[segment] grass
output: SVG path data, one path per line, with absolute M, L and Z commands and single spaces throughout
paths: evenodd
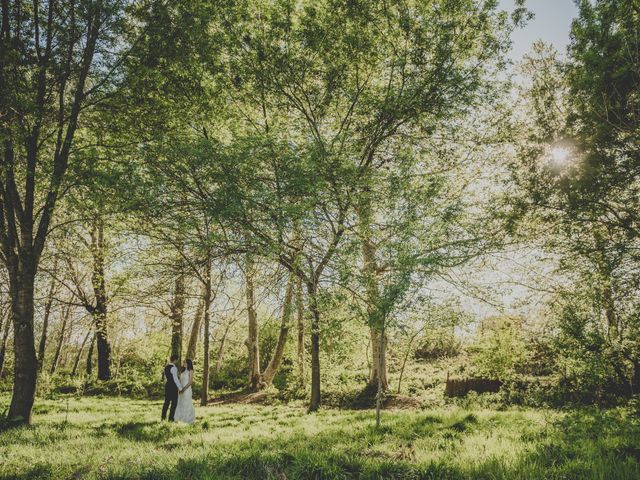
M 401 410 L 384 412 L 382 429 L 375 429 L 372 411 L 323 410 L 315 414 L 306 414 L 303 406 L 220 405 L 197 409 L 198 421 L 192 426 L 159 423 L 160 402 L 93 397 L 69 399 L 49 400 L 40 400 L 35 408 L 34 426 L 14 428 L 0 433 L 0 479 L 280 479 L 635 479 L 640 478 L 640 421 L 625 410 L 583 410 L 564 413 L 547 410 L 468 410 L 457 408 L 430 410 Z M 0 412 L 6 408 L 7 397 L 0 397 Z

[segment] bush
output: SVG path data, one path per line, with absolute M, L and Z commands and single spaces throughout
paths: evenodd
M 457 337 L 453 329 L 436 329 L 425 334 L 422 338 L 414 354 L 415 359 L 430 361 L 445 358 L 449 358 L 454 357 L 460 354 L 462 346 L 461 342 Z

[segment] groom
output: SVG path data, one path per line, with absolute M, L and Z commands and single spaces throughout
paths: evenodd
M 174 417 L 178 401 L 178 394 L 182 387 L 177 375 L 178 370 L 175 364 L 179 359 L 177 355 L 172 355 L 170 359 L 170 363 L 166 365 L 164 369 L 165 385 L 165 399 L 162 411 L 162 420 L 166 419 L 167 410 L 170 405 L 169 414 L 169 421 L 174 421 Z

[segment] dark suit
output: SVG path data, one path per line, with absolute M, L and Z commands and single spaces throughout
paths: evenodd
M 169 409 L 169 421 L 174 421 L 174 417 L 177 405 L 179 389 L 174 380 L 171 369 L 175 367 L 173 364 L 169 364 L 164 367 L 165 385 L 165 399 L 162 411 L 162 420 L 166 419 L 167 410 Z

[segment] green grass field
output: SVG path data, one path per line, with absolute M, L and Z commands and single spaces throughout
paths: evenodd
M 112 398 L 73 398 L 38 401 L 35 411 L 34 426 L 14 428 L 0 433 L 0 479 L 321 479 L 636 479 L 640 478 L 640 421 L 623 409 L 605 411 L 585 410 L 563 413 L 547 410 L 509 410 L 505 411 L 449 409 L 384 411 L 382 428 L 376 430 L 372 411 L 323 410 L 315 414 L 307 414 L 303 406 L 217 405 L 197 409 L 198 420 L 194 426 L 176 425 L 158 422 L 160 403 Z M 6 409 L 7 397 L 2 397 L 0 407 Z

